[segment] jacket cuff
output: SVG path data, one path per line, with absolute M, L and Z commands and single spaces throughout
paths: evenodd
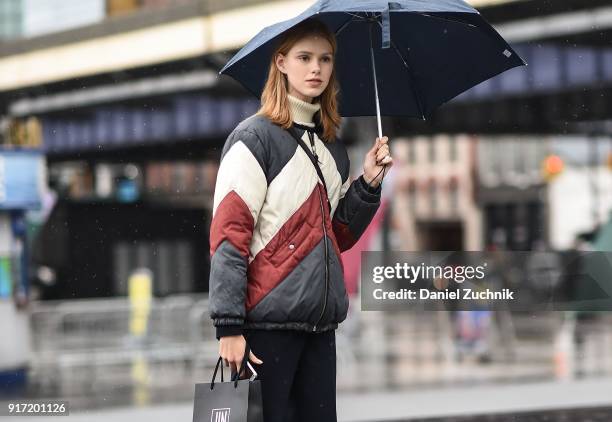
M 362 200 L 372 203 L 376 203 L 380 201 L 380 199 L 382 188 L 380 184 L 376 187 L 371 187 L 365 180 L 364 176 L 362 174 L 359 178 L 359 180 L 357 192 Z
M 216 326 L 216 337 L 218 341 L 221 337 L 239 335 L 243 334 L 243 329 L 242 325 L 225 325 L 223 326 Z

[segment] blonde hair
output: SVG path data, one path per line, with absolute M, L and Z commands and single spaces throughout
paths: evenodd
M 323 22 L 312 18 L 301 22 L 283 34 L 270 59 L 269 74 L 261 96 L 261 107 L 256 114 L 265 116 L 284 129 L 288 129 L 293 125 L 288 98 L 288 77 L 278 69 L 275 62 L 278 54 L 287 55 L 290 49 L 303 38 L 312 35 L 320 35 L 330 43 L 333 57 L 335 57 L 337 46 L 335 36 Z M 337 130 L 341 122 L 341 117 L 338 112 L 337 96 L 339 89 L 336 79 L 335 65 L 331 74 L 329 83 L 325 90 L 318 97 L 321 108 L 315 115 L 319 114 L 318 124 L 323 126 L 323 141 L 334 142 Z

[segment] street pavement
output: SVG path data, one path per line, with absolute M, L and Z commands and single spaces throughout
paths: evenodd
M 499 385 L 491 384 L 444 387 L 417 390 L 339 394 L 337 404 L 339 422 L 413 421 L 424 420 L 439 422 L 477 422 L 481 421 L 500 422 L 516 421 L 527 422 L 600 422 L 612 420 L 612 378 L 571 381 L 554 381 Z M 187 421 L 192 419 L 192 402 L 174 404 L 152 405 L 141 407 L 125 407 L 88 411 L 76 411 L 69 414 L 70 422 L 145 422 Z M 21 417 L 19 422 L 43 422 L 47 417 Z

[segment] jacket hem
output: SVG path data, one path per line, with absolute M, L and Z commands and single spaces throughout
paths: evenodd
M 276 330 L 292 330 L 313 332 L 314 324 L 303 322 L 261 322 L 245 321 L 243 325 L 243 330 L 253 329 Z M 337 329 L 339 323 L 330 323 L 317 326 L 316 332 L 322 332 Z

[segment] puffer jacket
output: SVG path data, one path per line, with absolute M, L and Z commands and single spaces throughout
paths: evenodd
M 223 148 L 215 189 L 210 235 L 211 266 L 209 284 L 209 312 L 219 337 L 238 334 L 249 328 L 274 329 L 291 329 L 318 332 L 334 329 L 346 318 L 348 307 L 341 253 L 354 245 L 370 223 L 380 204 L 380 187 L 372 188 L 360 177 L 351 183 L 349 176 L 349 158 L 344 144 L 338 139 L 330 143 L 320 140 L 321 126 L 312 129 L 296 124 L 298 134 L 310 148 L 314 145 L 328 192 L 329 206 L 325 198 L 325 189 L 312 162 L 290 133 L 263 116 L 253 115 L 240 123 L 228 137 Z

